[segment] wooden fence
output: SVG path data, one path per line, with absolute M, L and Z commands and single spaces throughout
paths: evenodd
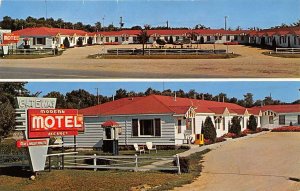
M 276 54 L 300 54 L 300 48 L 276 48 Z

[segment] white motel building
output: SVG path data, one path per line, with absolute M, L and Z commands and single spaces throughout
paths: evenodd
M 79 113 L 84 114 L 85 132 L 77 136 L 77 141 L 78 147 L 101 147 L 106 135 L 106 131 L 100 126 L 107 121 L 116 121 L 121 127 L 118 129 L 119 145 L 132 145 L 136 143 L 142 145 L 149 141 L 153 142 L 155 145 L 176 146 L 186 143 L 186 136 L 188 135 L 194 138 L 196 134 L 201 134 L 202 125 L 207 117 L 211 118 L 216 129 L 217 138 L 227 133 L 231 124 L 231 120 L 234 116 L 238 116 L 240 120 L 242 131 L 247 128 L 248 121 L 250 116 L 254 115 L 257 121 L 258 127 L 272 128 L 276 127 L 289 125 L 291 123 L 294 125 L 300 125 L 300 104 L 294 105 L 263 106 L 261 107 L 245 108 L 236 104 L 231 103 L 183 98 L 155 95 L 150 95 L 143 97 L 138 97 L 124 98 L 80 110 Z M 73 142 L 73 138 L 66 137 L 64 141 Z
M 237 30 L 233 31 L 217 29 L 209 29 L 165 30 L 147 30 L 147 32 L 150 37 L 148 43 L 154 43 L 159 38 L 169 42 L 172 37 L 173 42 L 187 38 L 191 39 L 192 43 L 209 44 L 219 43 L 236 42 L 240 44 L 247 44 L 266 45 L 280 47 L 289 47 L 293 48 L 300 47 L 300 27 L 288 27 L 290 28 L 269 29 L 257 31 L 243 30 Z M 21 30 L 15 31 L 12 33 L 21 36 L 19 43 L 17 45 L 19 49 L 25 46 L 23 45 L 28 45 L 32 48 L 52 48 L 59 47 L 63 44 L 64 40 L 69 40 L 70 47 L 100 44 L 130 44 L 139 43 L 137 37 L 141 31 L 137 30 L 104 31 L 91 33 L 80 30 L 53 28 L 42 27 L 38 28 L 28 28 Z

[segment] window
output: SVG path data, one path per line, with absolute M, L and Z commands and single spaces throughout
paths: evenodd
M 164 38 L 165 41 L 168 41 L 168 37 L 166 35 Z
M 115 42 L 118 42 L 118 37 L 115 37 Z
M 182 120 L 179 120 L 177 121 L 178 133 L 181 133 L 181 130 Z
M 219 36 L 219 40 L 222 40 L 222 36 Z
M 186 130 L 192 130 L 192 123 L 191 119 L 187 119 L 186 122 Z
M 179 39 L 179 36 L 176 36 L 176 41 L 180 40 Z
M 46 45 L 46 39 L 44 38 L 36 38 L 36 45 Z
M 125 41 L 125 37 L 122 37 L 122 41 Z
M 295 35 L 294 39 L 294 43 L 296 46 L 297 42 L 297 37 Z
M 238 36 L 236 34 L 234 37 L 235 42 L 236 41 L 238 40 Z
M 193 133 L 196 134 L 196 122 L 194 117 L 193 120 Z
M 109 42 L 109 37 L 106 37 L 106 42 Z
M 133 38 L 133 42 L 137 42 L 137 37 L 134 36 Z
M 297 122 L 299 126 L 300 122 L 300 115 L 298 115 L 298 122 Z
M 241 36 L 241 41 L 244 41 L 245 37 L 243 36 Z
M 207 41 L 210 41 L 211 37 L 209 36 L 207 36 Z
M 223 131 L 225 131 L 225 116 L 223 119 Z
M 215 122 L 216 124 L 216 128 L 219 129 L 220 129 L 221 118 L 217 117 L 219 118 L 216 118 Z
M 279 115 L 279 125 L 285 125 L 285 115 Z
M 161 136 L 161 121 L 158 117 L 157 119 L 143 119 L 145 120 L 132 119 L 132 136 Z
M 230 35 L 226 36 L 227 41 L 230 41 L 230 36 L 228 36 Z
M 138 136 L 138 119 L 132 119 L 132 136 Z
M 215 36 L 215 40 L 218 40 L 218 36 Z

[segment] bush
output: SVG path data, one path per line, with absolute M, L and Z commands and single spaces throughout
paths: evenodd
M 182 173 L 189 173 L 190 162 L 189 158 L 185 157 L 179 157 L 179 159 L 180 169 Z M 177 161 L 175 161 L 178 159 L 173 160 L 173 165 L 176 166 L 177 166 Z
M 241 133 L 241 128 L 240 121 L 239 117 L 236 116 L 232 118 L 231 122 L 231 126 L 229 130 L 230 133 L 233 133 L 237 135 L 238 137 Z
M 298 126 L 282 126 L 284 127 L 280 127 L 272 129 L 272 132 L 300 132 L 300 127 Z
M 254 115 L 251 115 L 249 118 L 248 127 L 247 128 L 253 131 L 256 131 L 257 127 L 257 123 L 256 119 Z
M 64 42 L 63 40 L 63 44 L 65 48 L 69 48 L 70 47 L 70 43 L 68 37 L 65 37 Z
M 205 119 L 204 126 L 202 123 L 202 131 L 204 135 L 204 139 L 208 139 L 212 141 L 213 143 L 216 142 L 216 130 L 214 126 L 210 117 L 208 117 Z

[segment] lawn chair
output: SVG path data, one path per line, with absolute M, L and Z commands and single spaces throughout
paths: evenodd
M 133 145 L 137 153 L 138 151 L 140 154 L 140 156 L 143 151 L 145 155 L 145 151 L 144 146 L 140 146 L 139 148 L 138 144 L 134 143 L 136 144 Z
M 157 149 L 155 145 L 152 144 L 152 142 L 146 142 L 146 146 L 149 152 L 149 154 L 151 150 L 155 150 L 157 154 Z

